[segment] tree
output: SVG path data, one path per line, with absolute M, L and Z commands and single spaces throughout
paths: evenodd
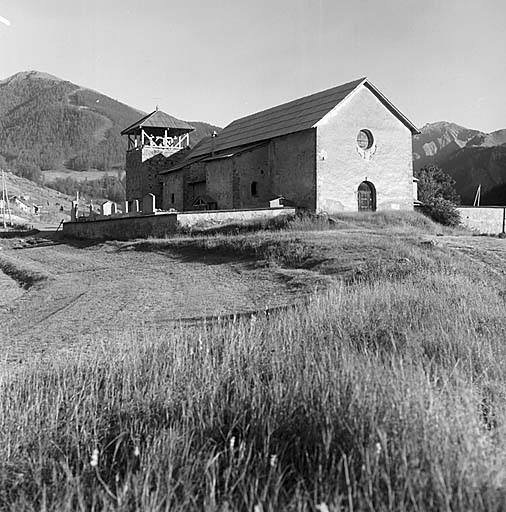
M 44 180 L 43 175 L 40 169 L 37 165 L 27 161 L 17 161 L 13 169 L 12 168 L 13 173 L 17 175 L 40 184 L 42 184 Z
M 441 169 L 434 165 L 429 165 L 415 172 L 415 177 L 419 179 L 418 186 L 418 198 L 423 203 L 430 203 L 434 198 L 439 197 L 452 202 L 455 204 L 460 204 L 460 197 L 457 193 L 455 187 L 455 180 Z
M 418 179 L 418 199 L 423 205 L 423 212 L 437 222 L 446 225 L 454 226 L 460 224 L 460 215 L 455 206 L 460 203 L 460 198 L 455 189 L 455 182 L 452 177 L 447 174 L 437 166 L 431 165 L 422 168 L 414 174 Z

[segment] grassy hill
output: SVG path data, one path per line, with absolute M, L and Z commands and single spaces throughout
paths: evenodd
M 19 197 L 23 196 L 27 197 L 27 200 L 34 204 L 41 205 L 59 205 L 63 203 L 72 201 L 71 197 L 65 194 L 59 192 L 51 188 L 45 187 L 25 178 L 16 175 L 10 172 L 4 172 L 8 192 L 9 196 L 15 195 Z
M 25 202 L 29 204 L 37 205 L 39 212 L 38 216 L 28 212 L 12 205 L 12 214 L 18 217 L 16 224 L 36 225 L 39 223 L 59 223 L 62 219 L 69 220 L 72 197 L 9 172 L 4 172 L 9 197 L 16 196 L 20 198 L 24 198 Z M 63 206 L 63 212 L 60 210 Z
M 120 135 L 120 131 L 140 118 L 144 113 L 97 92 L 47 74 L 35 71 L 17 73 L 0 82 L 0 154 L 12 167 L 21 162 L 34 165 L 44 171 L 67 168 L 77 171 L 95 169 L 106 171 L 124 168 L 126 141 Z M 190 137 L 193 144 L 217 128 L 206 123 L 194 122 L 195 130 Z
M 39 277 L 44 270 L 48 277 L 29 290 L 10 312 L 0 309 L 0 318 L 10 334 L 3 347 L 20 348 L 19 358 L 32 358 L 35 350 L 42 354 L 40 364 L 21 365 L 16 373 L 0 381 L 0 412 L 3 441 L 0 445 L 0 508 L 12 510 L 210 510 L 337 510 L 503 510 L 506 497 L 506 424 L 504 271 L 506 260 L 504 241 L 442 230 L 421 216 L 340 216 L 335 224 L 296 222 L 279 231 L 77 246 L 43 243 L 26 248 L 5 245 L 0 257 Z M 279 286 L 319 283 L 304 301 L 281 308 L 196 320 L 162 323 L 149 316 L 161 290 L 167 290 L 166 309 L 178 306 L 182 316 L 201 299 L 202 313 L 231 301 L 241 278 L 262 285 L 261 272 L 273 273 Z M 53 334 L 67 330 L 68 336 L 55 341 Z M 26 332 L 26 322 L 30 322 L 32 338 Z M 25 313 L 25 327 L 17 320 Z M 225 293 L 228 279 L 235 283 Z

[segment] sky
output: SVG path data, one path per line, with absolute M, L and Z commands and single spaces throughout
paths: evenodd
M 43 71 L 100 92 L 148 113 L 156 107 L 179 118 L 191 121 L 204 121 L 223 126 L 239 117 L 365 76 L 411 120 L 419 127 L 429 122 L 444 120 L 487 132 L 506 128 L 506 29 L 506 1 L 496 0 L 223 0 L 0 0 L 0 16 L 8 19 L 12 25 L 0 24 L 0 79 L 28 70 Z

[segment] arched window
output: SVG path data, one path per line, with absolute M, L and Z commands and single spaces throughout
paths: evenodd
M 357 196 L 358 202 L 358 211 L 376 211 L 376 193 L 374 185 L 368 181 L 364 181 L 359 185 L 358 190 Z
M 251 195 L 252 197 L 256 197 L 258 194 L 258 183 L 255 181 L 254 180 L 251 184 Z

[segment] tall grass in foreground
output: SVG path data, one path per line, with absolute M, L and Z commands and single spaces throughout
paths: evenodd
M 420 260 L 410 273 L 382 273 L 348 286 L 340 286 L 312 298 L 311 303 L 281 313 L 162 332 L 150 331 L 121 335 L 105 344 L 94 356 L 60 363 L 50 370 L 29 370 L 4 382 L 0 389 L 0 508 L 16 510 L 317 510 L 367 510 L 503 510 L 506 506 L 506 468 L 505 393 L 506 331 L 504 286 L 457 259 Z

